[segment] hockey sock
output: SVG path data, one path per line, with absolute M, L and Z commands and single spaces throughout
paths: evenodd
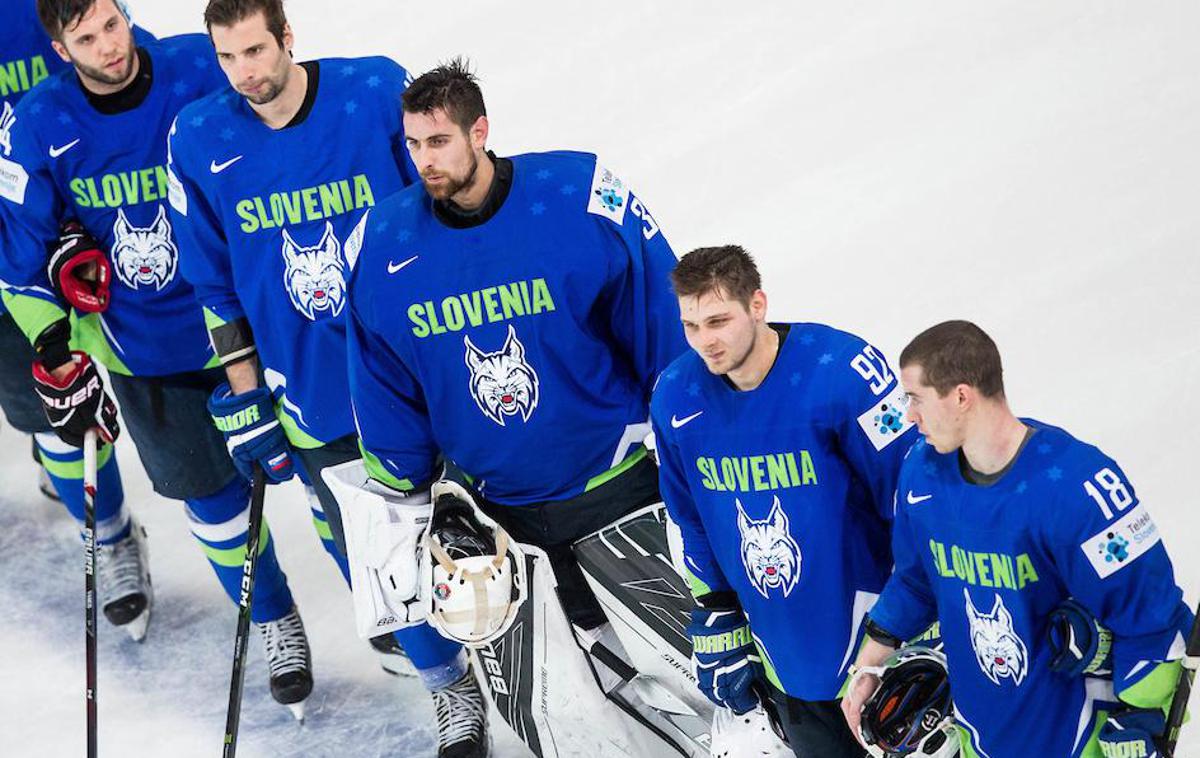
M 249 514 L 249 483 L 240 477 L 235 477 L 229 484 L 211 495 L 186 500 L 186 507 L 192 533 L 206 555 L 226 593 L 235 604 L 239 602 L 246 548 Z M 290 611 L 294 603 L 284 574 L 276 558 L 268 524 L 264 516 L 261 530 L 251 610 L 251 621 L 262 623 L 278 620 Z
M 306 483 L 305 490 L 312 515 L 314 527 L 326 551 L 335 562 L 346 584 L 350 586 L 350 578 L 348 560 L 338 548 L 315 489 Z
M 75 519 L 82 525 L 85 517 L 83 485 L 83 450 L 66 444 L 53 433 L 38 433 L 35 438 L 42 464 L 63 504 Z M 104 445 L 99 449 L 97 458 L 96 537 L 98 544 L 113 544 L 129 535 L 129 515 L 124 506 L 123 492 L 119 469 L 112 445 Z
M 426 688 L 431 692 L 447 688 L 462 678 L 468 668 L 468 658 L 465 650 L 462 646 L 443 637 L 427 624 L 398 630 L 392 634 L 404 648 Z

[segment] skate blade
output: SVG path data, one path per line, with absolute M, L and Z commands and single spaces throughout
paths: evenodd
M 141 643 L 146 636 L 150 619 L 150 608 L 148 607 L 141 614 L 132 621 L 122 627 L 131 638 L 135 642 Z
M 294 703 L 286 704 L 286 706 L 294 717 L 299 723 L 303 723 L 305 715 L 305 706 L 304 701 Z
M 414 678 L 418 676 L 418 671 L 407 656 L 403 656 L 387 654 L 380 654 L 380 667 L 387 674 L 398 677 L 405 678 Z

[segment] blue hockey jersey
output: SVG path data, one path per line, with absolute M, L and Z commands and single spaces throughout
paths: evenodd
M 373 216 L 350 294 L 350 381 L 362 445 L 383 463 L 373 473 L 394 486 L 410 486 L 431 479 L 438 450 L 469 474 L 486 497 L 507 506 L 567 499 L 599 484 L 646 455 L 641 443 L 648 433 L 648 399 L 656 375 L 685 348 L 677 303 L 667 280 L 676 260 L 657 223 L 634 194 L 589 154 L 560 152 L 512 157 L 512 185 L 502 207 L 481 226 L 453 229 L 437 219 L 424 188 L 416 185 L 383 203 Z
M 1080 442 L 1061 429 L 1029 419 L 1021 420 L 1036 431 L 1001 479 L 985 487 L 968 483 L 960 472 L 957 453 L 941 455 L 921 439 L 903 465 L 898 487 L 894 545 L 896 569 L 870 616 L 887 631 L 904 639 L 938 618 L 959 722 L 973 752 L 985 758 L 1017 758 L 1031 755 L 1064 757 L 1097 754 L 1086 746 L 1097 718 L 1097 707 L 1126 692 L 1157 670 L 1159 662 L 1180 656 L 1192 616 L 1174 579 L 1172 566 L 1153 521 L 1119 466 L 1095 447 Z M 1049 671 L 1048 616 L 1067 597 L 1076 598 L 1113 632 L 1113 682 L 1082 677 L 1066 678 Z
M 0 275 L 8 288 L 4 296 L 10 311 L 31 341 L 51 323 L 67 315 L 47 276 L 47 246 L 57 239 L 60 219 L 77 217 L 108 252 L 113 274 L 111 303 L 105 313 L 84 315 L 76 325 L 77 345 L 118 373 L 155 376 L 198 370 L 213 359 L 207 333 L 191 287 L 178 274 L 179 246 L 168 215 L 167 131 L 181 107 L 225 82 L 208 41 L 203 35 L 184 35 L 150 43 L 143 48 L 153 80 L 143 102 L 130 110 L 114 114 L 101 113 L 88 100 L 72 68 L 48 78 L 24 98 L 14 112 L 7 171 L 0 178 L 0 212 L 5 220 Z
M 889 542 L 893 492 L 903 454 L 915 436 L 904 417 L 905 397 L 883 355 L 858 337 L 817 323 L 791 324 L 772 368 L 758 388 L 739 392 L 708 370 L 700 357 L 691 351 L 667 369 L 653 395 L 652 410 L 663 500 L 682 533 L 686 568 L 695 596 L 731 590 L 737 593 L 773 685 L 792 696 L 807 700 L 835 699 L 862 638 L 865 615 L 881 590 L 891 569 Z
M 399 99 L 408 78 L 405 69 L 387 58 L 323 59 L 310 65 L 309 89 L 316 92 L 302 121 L 275 131 L 264 124 L 242 97 L 229 88 L 193 104 L 180 115 L 171 139 L 171 170 L 178 191 L 173 195 L 173 216 L 183 244 L 182 273 L 193 285 L 211 327 L 247 317 L 266 378 L 280 406 L 280 418 L 292 445 L 309 449 L 354 432 L 346 372 L 345 285 L 357 263 L 367 221 L 376 203 L 417 179 L 404 143 Z

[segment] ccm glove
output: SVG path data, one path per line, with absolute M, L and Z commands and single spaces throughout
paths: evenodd
M 760 701 L 752 686 L 761 678 L 762 666 L 753 641 L 749 625 L 742 610 L 734 604 L 716 607 L 698 607 L 693 609 L 691 622 L 687 631 L 693 646 L 693 667 L 697 677 L 699 689 L 718 706 L 730 708 L 737 714 L 744 714 L 754 709 Z
M 1161 709 L 1149 709 L 1123 708 L 1111 713 L 1101 728 L 1097 739 L 1102 754 L 1106 756 L 1136 756 L 1150 758 L 1155 758 L 1161 754 L 1157 749 L 1155 739 L 1161 737 L 1166 728 L 1166 721 Z
M 40 362 L 34 362 L 32 368 L 35 389 L 41 400 L 50 425 L 63 441 L 75 447 L 83 447 L 85 433 L 95 427 L 105 442 L 115 442 L 120 430 L 115 403 L 105 390 L 102 379 L 87 354 L 74 350 L 70 355 L 70 371 L 63 379 L 58 379 Z
M 228 383 L 222 383 L 214 391 L 208 402 L 208 409 L 217 428 L 224 434 L 228 450 L 237 469 L 248 479 L 252 476 L 254 462 L 261 464 L 268 481 L 275 483 L 286 481 L 293 476 L 294 468 L 286 436 L 275 414 L 272 396 L 267 388 L 261 387 L 239 394 L 233 394 Z
M 1075 600 L 1067 599 L 1050 614 L 1048 633 L 1052 654 L 1050 665 L 1051 670 L 1068 678 L 1083 675 L 1106 676 L 1112 673 L 1112 632 L 1106 628 L 1085 608 Z
M 108 307 L 110 295 L 111 267 L 99 243 L 78 220 L 70 219 L 62 224 L 57 242 L 49 258 L 48 274 L 51 282 L 67 302 L 77 310 L 90 313 L 104 311 Z

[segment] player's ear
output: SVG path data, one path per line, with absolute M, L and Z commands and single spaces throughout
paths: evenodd
M 749 310 L 755 321 L 765 321 L 767 308 L 767 297 L 764 291 L 760 289 L 754 292 L 751 297 L 749 303 Z
M 64 63 L 71 64 L 71 59 L 64 44 L 57 40 L 52 40 L 51 45 L 56 53 Z
M 470 129 L 468 135 L 470 139 L 473 149 L 480 150 L 485 149 L 487 139 L 489 132 L 489 123 L 487 117 L 481 115 L 476 120 Z
M 294 35 L 289 23 L 285 23 L 282 32 L 282 48 L 290 54 L 291 56 L 294 45 Z

